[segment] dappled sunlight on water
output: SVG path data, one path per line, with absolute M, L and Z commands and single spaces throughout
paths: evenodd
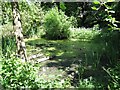
M 29 39 L 31 40 L 26 40 L 26 43 L 29 48 L 28 48 L 29 50 L 27 51 L 30 51 L 29 55 L 33 54 L 33 52 L 34 52 L 41 53 L 42 53 L 45 55 L 53 57 L 51 59 L 44 62 L 40 63 L 41 67 L 42 67 L 45 69 L 45 73 L 44 71 L 40 71 L 42 72 L 40 73 L 44 72 L 45 75 L 42 76 L 47 76 L 49 71 L 53 73 L 51 73 L 52 76 L 55 72 L 57 74 L 56 76 L 60 74 L 59 71 L 60 70 L 62 70 L 61 75 L 64 71 L 63 79 L 66 75 L 71 78 L 75 81 L 77 81 L 79 77 L 83 78 L 87 78 L 91 76 L 95 78 L 99 78 L 100 82 L 102 76 L 98 75 L 101 73 L 104 73 L 99 70 L 99 67 L 103 65 L 103 66 L 107 66 L 110 62 L 109 61 L 113 59 L 114 59 L 115 56 L 111 56 L 113 51 L 114 52 L 115 52 L 113 48 L 112 46 L 108 45 L 108 43 L 100 42 L 85 41 L 77 40 L 54 40 L 36 39 Z M 107 82 L 107 80 L 103 78 L 103 81 L 106 80 L 105 82 Z M 113 50 L 110 54 L 109 52 L 112 50 Z M 32 49 L 34 51 L 32 52 L 31 53 Z M 50 69 L 47 69 L 48 68 Z M 51 70 L 53 71 L 50 71 Z M 84 71 L 81 71 L 82 70 Z

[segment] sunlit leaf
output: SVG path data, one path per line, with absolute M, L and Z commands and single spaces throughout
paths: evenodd
M 112 24 L 116 27 L 117 27 L 117 24 Z
M 60 8 L 63 10 L 67 9 L 66 8 L 64 3 L 62 1 L 60 4 Z
M 115 13 L 115 11 L 111 11 L 113 10 L 109 11 L 111 13 Z
M 94 5 L 93 7 L 90 7 L 94 10 L 98 10 L 98 7 L 97 9 Z
M 105 11 L 108 11 L 108 9 L 105 9 Z
M 95 1 L 92 3 L 96 4 L 100 4 L 100 2 L 99 1 Z
M 114 2 L 116 0 L 107 0 L 107 2 Z

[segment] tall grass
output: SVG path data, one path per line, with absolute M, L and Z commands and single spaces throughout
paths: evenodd
M 71 28 L 71 39 L 78 39 L 80 41 L 90 41 L 90 43 L 96 43 L 103 44 L 101 48 L 98 48 L 97 52 L 94 53 L 92 50 L 97 46 L 92 45 L 91 51 L 87 52 L 85 52 L 84 56 L 85 62 L 85 66 L 79 66 L 79 74 L 81 78 L 79 78 L 79 88 L 95 88 L 95 84 L 96 85 L 102 84 L 100 86 L 103 88 L 117 89 L 120 88 L 118 85 L 119 80 L 118 78 L 120 77 L 118 73 L 120 72 L 116 72 L 116 67 L 118 70 L 118 68 L 120 69 L 117 62 L 118 62 L 120 53 L 120 42 L 119 37 L 120 39 L 120 35 L 119 31 L 107 31 L 106 29 L 105 33 L 103 30 L 95 30 L 95 28 Z M 102 70 L 102 67 L 105 67 L 106 69 L 106 78 L 113 78 L 109 80 L 108 81 L 107 87 L 106 85 L 105 87 L 104 82 L 100 83 L 98 82 L 94 83 L 89 79 L 88 79 L 91 73 L 93 74 L 100 73 L 98 72 L 93 72 L 94 69 L 97 70 L 99 70 L 100 67 Z M 94 64 L 95 65 L 92 65 L 91 71 L 90 68 L 87 69 L 86 65 L 90 65 L 88 63 L 88 61 L 92 59 L 94 60 L 92 60 Z M 85 73 L 87 73 L 88 74 L 85 80 L 84 77 L 83 79 Z M 99 77 L 102 79 L 104 79 L 101 76 Z M 94 79 L 95 79 L 94 75 L 93 78 Z M 102 75 L 105 76 L 105 74 Z M 102 72 L 104 71 L 103 69 Z M 115 77 L 116 75 L 116 79 Z M 88 72 L 89 71 L 91 72 Z
M 73 39 L 87 40 L 91 40 L 94 39 L 95 36 L 100 34 L 100 30 L 95 30 L 92 28 L 70 28 L 71 33 L 70 38 Z

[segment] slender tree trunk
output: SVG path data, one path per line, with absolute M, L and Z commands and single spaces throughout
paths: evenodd
M 22 28 L 20 16 L 18 2 L 17 0 L 12 0 L 11 4 L 12 8 L 13 16 L 13 27 L 16 40 L 17 48 L 17 55 L 22 59 L 27 61 L 26 49 L 24 39 L 22 32 Z

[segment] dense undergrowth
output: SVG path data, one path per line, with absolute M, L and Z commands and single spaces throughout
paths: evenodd
M 42 42 L 42 38 L 37 41 L 33 42 L 34 38 L 33 37 L 33 41 L 29 41 L 29 39 L 28 38 L 27 44 L 34 45 L 41 45 L 43 44 L 42 48 L 44 53 L 48 55 L 55 55 L 62 58 L 67 58 L 72 60 L 72 56 L 77 58 L 76 59 L 82 58 L 85 62 L 81 65 L 79 62 L 79 67 L 74 70 L 77 72 L 79 72 L 78 75 L 75 80 L 70 78 L 62 80 L 60 78 L 62 77 L 58 76 L 59 77 L 55 76 L 56 79 L 51 81 L 47 81 L 42 77 L 36 75 L 37 71 L 39 67 L 39 66 L 33 64 L 27 63 L 23 63 L 17 58 L 14 55 L 15 50 L 13 50 L 13 48 L 15 49 L 15 41 L 11 35 L 11 34 L 9 34 L 9 39 L 5 34 L 2 38 L 3 42 L 2 43 L 3 47 L 2 48 L 3 52 L 1 53 L 5 56 L 1 59 L 1 84 L 2 84 L 4 88 L 54 88 L 68 88 L 72 87 L 83 88 L 103 88 L 118 89 L 119 87 L 120 74 L 119 71 L 120 67 L 119 66 L 119 59 L 120 51 L 119 53 L 120 42 L 118 38 L 119 38 L 119 31 L 106 31 L 102 32 L 102 30 L 95 30 L 96 26 L 93 28 L 70 28 L 70 35 L 69 40 L 64 42 L 64 40 L 60 43 L 58 42 L 55 44 L 56 41 L 50 42 L 46 40 Z M 105 84 L 99 80 L 103 78 L 101 75 L 98 77 L 95 76 L 101 73 L 102 73 L 104 72 L 103 76 L 106 76 L 108 84 Z M 93 68 L 90 67 L 88 63 L 90 61 L 94 62 L 92 66 Z M 62 47 L 63 49 L 62 53 L 61 51 L 59 53 L 59 49 L 60 49 L 60 51 Z M 95 44 L 93 43 L 98 43 L 100 47 L 99 47 Z M 78 49 L 83 49 L 83 53 Z M 91 45 L 87 44 L 84 42 L 91 43 Z M 52 49 L 54 45 L 55 48 L 56 46 L 56 49 Z M 76 85 L 73 81 L 77 81 Z M 101 67 L 105 67 L 105 69 L 102 69 Z M 72 54 L 69 52 L 73 51 L 73 53 Z M 72 41 L 70 43 L 66 43 L 70 41 Z M 81 46 L 80 43 L 84 43 Z M 79 52 L 81 54 L 79 57 Z M 100 71 L 98 73 L 97 70 L 99 70 Z M 86 74 L 88 74 L 87 78 Z M 10 37 L 10 35 L 11 36 L 11 40 Z M 13 55 L 13 56 L 10 55 L 14 54 Z M 87 59 L 88 62 L 86 62 Z M 74 49 L 71 48 L 73 47 Z M 96 78 L 101 78 L 99 79 Z
M 83 55 L 81 52 L 81 57 L 83 57 L 83 60 L 92 61 L 90 60 L 94 61 L 93 67 L 92 70 L 89 71 L 89 66 L 86 67 L 87 62 L 83 63 L 83 66 L 79 65 L 79 68 L 75 70 L 79 72 L 77 79 L 79 82 L 80 83 L 76 82 L 77 86 L 74 82 L 74 87 L 85 88 L 105 88 L 118 89 L 119 87 L 120 73 L 119 72 L 119 48 L 119 41 L 115 40 L 119 37 L 119 31 L 114 31 L 111 33 L 105 32 L 107 33 L 103 33 L 100 31 L 92 31 L 88 29 L 84 31 L 79 29 L 79 32 L 74 31 L 74 35 L 72 34 L 70 40 L 75 40 L 74 44 L 78 46 L 73 48 L 78 48 L 83 47 L 87 48 L 89 46 L 88 45 L 84 43 L 83 46 L 79 46 L 80 44 L 77 45 L 77 42 L 81 42 L 98 43 L 101 45 L 101 43 L 103 43 L 103 47 L 101 49 L 99 46 L 99 48 L 91 44 L 92 45 L 89 49 L 88 52 L 85 48 Z M 70 78 L 66 80 L 62 81 L 61 81 L 60 77 L 59 77 L 51 82 L 52 81 L 47 81 L 45 80 L 41 77 L 36 76 L 36 70 L 34 70 L 34 68 L 38 68 L 40 66 L 36 66 L 29 63 L 23 63 L 18 59 L 15 57 L 14 56 L 10 57 L 11 53 L 11 48 L 7 48 L 3 50 L 7 50 L 6 53 L 7 53 L 5 58 L 1 59 L 2 63 L 1 76 L 1 84 L 6 88 L 27 88 L 25 87 L 32 88 L 67 88 L 72 87 L 71 84 L 73 82 Z M 93 74 L 95 75 L 101 72 L 102 74 L 103 70 L 105 74 L 106 72 L 105 76 L 107 75 L 108 80 L 108 84 L 102 83 L 98 80 L 94 78 Z M 47 45 L 46 47 L 47 43 L 47 41 L 44 42 L 39 41 L 35 42 L 29 41 L 34 45 L 38 43 L 39 42 L 44 45 L 43 50 L 44 49 L 46 48 L 45 52 L 48 50 L 53 50 L 51 49 L 46 49 L 49 48 Z M 69 45 L 68 51 L 69 53 L 69 50 L 73 51 L 75 50 L 70 48 L 72 48 L 72 43 L 67 43 L 69 44 L 65 44 L 65 45 Z M 51 51 L 48 52 L 51 53 L 47 55 L 57 54 L 56 51 L 60 49 L 58 47 L 58 49 Z M 63 57 L 70 58 L 69 56 L 70 54 L 65 53 L 65 51 L 63 51 L 64 55 L 60 57 L 62 58 Z M 101 69 L 100 70 L 99 72 L 96 71 L 99 66 L 99 68 L 104 67 L 105 67 L 105 70 Z M 77 55 L 79 52 L 79 50 L 77 50 L 78 53 L 75 53 L 71 54 L 72 56 Z M 84 73 L 88 73 L 88 77 L 84 78 L 86 74 Z M 49 44 L 53 46 L 52 47 L 58 45 L 56 44 Z M 64 44 L 64 43 L 59 44 L 64 47 Z M 13 45 L 11 44 L 6 44 L 6 42 L 5 41 L 5 45 Z M 14 42 L 12 40 L 8 42 L 10 43 Z M 58 57 L 61 55 L 58 51 Z M 83 37 L 79 39 L 79 35 Z M 90 50 L 91 47 L 92 54 L 89 50 Z M 97 50 L 98 51 L 94 51 L 94 49 Z M 91 75 L 89 78 L 89 73 Z M 101 78 L 102 78 L 102 76 L 98 77 Z M 79 59 L 79 56 L 75 56 L 78 57 Z M 45 46 L 44 44 L 46 42 Z M 64 49 L 66 50 L 68 48 Z M 5 53 L 4 51 L 3 55 Z M 68 56 L 68 57 L 66 56 L 67 54 Z M 90 73 L 91 71 L 92 75 Z M 87 37 L 86 35 L 87 32 Z M 106 38 L 107 36 L 107 40 Z
M 13 89 L 15 90 L 25 88 L 33 89 L 46 88 L 67 88 L 71 86 L 70 82 L 66 79 L 65 81 L 65 79 L 61 81 L 59 78 L 60 78 L 60 76 L 54 80 L 53 79 L 51 83 L 51 81 L 47 81 L 43 78 L 39 76 L 38 75 L 38 68 L 40 68 L 35 65 L 30 63 L 20 62 L 22 61 L 14 56 L 10 56 L 12 57 L 8 59 L 4 58 L 1 61 L 1 65 L 2 67 L 0 69 L 0 76 L 1 74 L 0 81 L 2 86 L 5 90 L 8 89 Z
M 2 31 L 3 31 L 2 36 L 0 39 L 2 40 L 2 44 L 0 44 L 2 48 L 2 54 L 0 58 L 0 81 L 2 86 L 6 89 L 12 88 L 16 90 L 22 88 L 29 88 L 33 89 L 46 88 L 87 88 L 87 89 L 91 88 L 93 89 L 102 88 L 106 90 L 106 88 L 110 90 L 115 90 L 113 89 L 119 90 L 120 88 L 120 52 L 120 31 L 118 30 L 110 30 L 102 28 L 100 29 L 98 24 L 91 28 L 87 28 L 83 27 L 78 28 L 73 24 L 77 23 L 75 18 L 71 16 L 71 17 L 66 16 L 64 12 L 56 8 L 48 9 L 50 11 L 44 11 L 39 5 L 33 6 L 31 4 L 31 9 L 27 4 L 23 2 L 20 6 L 21 13 L 22 17 L 23 29 L 24 36 L 26 36 L 26 46 L 27 44 L 28 55 L 32 55 L 32 54 L 37 52 L 39 53 L 43 53 L 46 55 L 50 56 L 54 56 L 57 63 L 52 63 L 53 66 L 58 68 L 62 67 L 62 71 L 63 70 L 70 74 L 67 74 L 68 77 L 63 79 L 60 75 L 53 76 L 54 80 L 47 80 L 43 77 L 38 75 L 39 69 L 40 67 L 41 69 L 41 62 L 40 64 L 25 62 L 21 62 L 21 60 L 17 58 L 15 54 L 16 46 L 15 39 L 13 35 L 13 30 L 10 17 L 12 17 L 10 8 L 5 8 L 6 12 L 6 14 L 11 15 L 5 18 Z M 75 64 L 79 66 L 74 70 L 70 72 L 69 68 L 70 70 L 72 64 Z M 11 4 L 9 4 L 3 5 L 7 7 Z M 49 61 L 48 66 L 50 66 L 51 65 Z M 65 39 L 63 40 L 58 40 L 60 39 Z M 51 40 L 51 39 L 55 39 L 56 40 Z M 67 69 L 69 70 L 68 71 L 65 70 Z M 32 40 L 28 40 L 31 39 L 32 37 Z

